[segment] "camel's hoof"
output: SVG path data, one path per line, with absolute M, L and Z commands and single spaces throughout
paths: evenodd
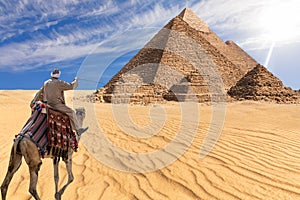
M 55 199 L 57 200 L 61 200 L 61 194 L 60 193 L 56 193 L 55 195 Z

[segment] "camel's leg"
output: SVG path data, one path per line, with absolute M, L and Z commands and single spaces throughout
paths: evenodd
M 55 197 L 56 197 L 57 200 L 60 200 L 61 198 L 61 196 L 64 192 L 70 183 L 73 182 L 74 178 L 72 171 L 72 158 L 70 155 L 69 157 L 65 162 L 68 174 L 68 180 L 66 184 L 57 192 Z
M 29 167 L 30 175 L 30 180 L 29 191 L 33 197 L 37 200 L 40 200 L 39 195 L 38 196 L 36 188 L 38 179 L 38 172 L 40 167 L 39 165 L 35 165 L 37 166 Z
M 56 199 L 60 198 L 56 196 L 59 196 L 58 191 L 59 174 L 58 167 L 59 162 L 55 161 L 55 159 L 53 159 L 54 174 L 55 190 L 55 197 Z
M 36 187 L 37 185 L 38 177 L 38 173 L 42 164 L 42 163 L 39 152 L 36 146 L 33 142 L 28 139 L 24 138 L 21 142 L 20 140 L 20 149 L 29 168 L 30 176 L 30 180 L 29 191 L 35 199 L 39 200 L 40 199 L 37 193 Z
M 5 200 L 6 198 L 7 190 L 9 185 L 11 181 L 13 176 L 17 170 L 18 170 L 21 165 L 22 161 L 22 155 L 16 153 L 15 150 L 14 146 L 13 145 L 11 152 L 10 160 L 7 173 L 3 182 L 1 186 L 1 188 L 2 200 Z

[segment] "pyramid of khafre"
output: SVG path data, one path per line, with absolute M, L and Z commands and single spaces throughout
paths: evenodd
M 258 64 L 255 68 L 248 72 L 242 79 L 237 82 L 237 84 L 228 91 L 228 94 L 238 100 L 245 100 L 243 99 L 259 101 L 261 100 L 266 101 L 274 101 L 280 103 L 289 103 L 298 102 L 299 98 L 297 95 L 297 93 L 290 88 L 285 87 L 280 79 L 279 79 L 270 72 L 263 66 Z
M 232 41 L 224 42 L 214 33 L 209 29 L 208 25 L 189 9 L 185 8 L 181 13 L 170 21 L 102 88 L 96 91 L 96 94 L 100 100 L 107 102 L 120 103 L 126 103 L 130 102 L 139 103 L 147 103 L 170 100 L 179 101 L 191 101 L 206 102 L 214 99 L 223 99 L 222 95 L 238 82 L 246 73 L 257 65 L 258 63 Z

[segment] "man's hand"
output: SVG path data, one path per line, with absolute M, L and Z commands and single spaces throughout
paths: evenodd
M 73 89 L 76 89 L 78 86 L 78 79 L 79 78 L 75 77 L 73 82 L 71 84 L 73 85 Z

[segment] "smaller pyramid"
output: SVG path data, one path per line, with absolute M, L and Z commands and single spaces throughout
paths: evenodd
M 294 103 L 299 102 L 299 98 L 296 93 L 290 88 L 284 86 L 281 80 L 276 77 L 263 66 L 259 64 L 250 71 L 231 88 L 228 92 L 230 96 L 238 100 L 242 100 L 267 101 L 274 101 L 278 103 Z

